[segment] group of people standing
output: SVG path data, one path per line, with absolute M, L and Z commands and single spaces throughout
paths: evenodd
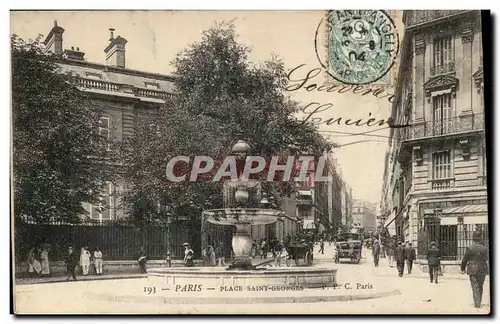
M 38 276 L 45 277 L 50 276 L 49 251 L 50 249 L 46 247 L 37 248 L 39 247 L 34 247 L 29 250 L 27 261 L 28 265 L 28 275 L 31 277 Z
M 67 280 L 74 279 L 72 280 L 77 280 L 76 273 L 78 266 L 81 268 L 81 272 L 83 276 L 89 275 L 91 262 L 92 261 L 94 262 L 95 270 L 95 275 L 102 275 L 103 271 L 103 254 L 99 247 L 95 247 L 92 255 L 89 250 L 87 246 L 81 248 L 80 253 L 79 253 L 74 249 L 70 246 L 67 253 L 65 260 L 67 272 Z
M 94 261 L 96 275 L 101 275 L 103 267 L 103 255 L 101 250 L 97 246 L 94 250 L 92 255 L 87 246 L 81 248 L 80 253 L 76 252 L 72 247 L 68 247 L 68 251 L 65 257 L 66 268 L 68 275 L 68 279 L 71 277 L 76 280 L 76 272 L 78 267 L 80 267 L 82 275 L 87 276 L 90 271 L 91 261 Z M 47 277 L 51 275 L 49 257 L 50 248 L 46 246 L 41 248 L 33 248 L 29 251 L 27 260 L 28 266 L 28 273 L 30 277 Z

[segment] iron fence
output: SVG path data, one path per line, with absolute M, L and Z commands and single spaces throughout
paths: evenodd
M 50 249 L 50 260 L 63 260 L 69 246 L 79 249 L 84 246 L 88 246 L 91 251 L 98 245 L 101 249 L 106 260 L 135 260 L 138 256 L 140 249 L 144 247 L 149 259 L 164 259 L 169 249 L 175 259 L 184 258 L 182 245 L 185 241 L 193 244 L 194 250 L 200 252 L 197 231 L 188 221 L 174 221 L 170 225 L 148 224 L 137 225 L 129 221 L 104 221 L 100 222 L 92 221 L 86 221 L 74 224 L 57 222 L 46 224 L 38 224 L 17 220 L 14 225 L 15 249 L 15 258 L 19 261 L 25 260 L 30 248 L 40 248 L 45 246 Z

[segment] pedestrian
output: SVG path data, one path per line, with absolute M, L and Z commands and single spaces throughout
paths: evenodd
M 140 271 L 143 274 L 147 272 L 146 266 L 147 262 L 147 255 L 143 247 L 140 251 L 139 254 L 138 263 Z
M 275 244 L 274 252 L 276 264 L 277 268 L 281 266 L 281 259 L 284 247 L 284 245 L 283 241 L 280 241 Z
M 29 277 L 39 276 L 41 272 L 41 263 L 37 260 L 36 249 L 37 248 L 31 248 L 28 254 L 27 262 L 28 264 L 28 273 Z
M 489 272 L 489 265 L 488 250 L 485 245 L 483 245 L 481 232 L 477 231 L 473 233 L 473 243 L 467 248 L 461 264 L 461 273 L 464 274 L 466 269 L 469 276 L 472 290 L 474 305 L 475 308 L 480 308 L 482 299 L 484 282 L 486 276 Z
M 45 277 L 51 276 L 50 275 L 49 254 L 49 248 L 46 246 L 44 246 L 40 254 L 41 264 L 41 275 Z
M 397 267 L 399 277 L 402 277 L 404 272 L 404 268 L 406 256 L 406 253 L 405 248 L 401 241 L 398 241 L 398 245 L 395 252 L 395 255 Z
M 251 253 L 251 257 L 253 260 L 256 256 L 258 252 L 258 245 L 256 241 L 254 240 L 252 244 Z
M 318 253 L 321 252 L 321 254 L 324 254 L 324 244 L 325 246 L 324 241 L 322 237 L 319 244 L 320 244 L 320 251 L 319 249 Z
M 412 247 L 412 243 L 410 242 L 407 243 L 406 252 L 406 261 L 408 270 L 408 274 L 411 274 L 412 268 L 413 263 L 416 258 L 416 252 L 414 248 Z
M 380 245 L 377 239 L 373 243 L 372 253 L 374 261 L 375 268 L 379 266 L 380 246 Z
M 387 256 L 389 265 L 389 267 L 393 267 L 393 261 L 395 250 L 395 244 L 393 240 L 390 240 L 387 246 L 386 251 Z
M 429 267 L 430 280 L 431 284 L 434 280 L 437 285 L 438 283 L 438 275 L 440 264 L 440 251 L 438 247 L 437 248 L 437 243 L 433 241 L 434 242 L 431 242 L 429 250 L 427 252 L 428 267 Z
M 225 266 L 224 248 L 224 246 L 222 242 L 220 242 L 220 243 L 216 248 L 215 252 L 219 267 L 224 266 Z
M 204 251 L 204 265 L 207 266 L 214 266 L 216 265 L 215 256 L 215 252 L 213 247 L 211 246 L 213 245 L 208 245 Z
M 89 252 L 87 247 L 85 246 L 86 247 L 82 247 L 80 257 L 80 265 L 82 269 L 82 274 L 83 276 L 87 276 L 89 272 L 90 264 L 90 256 L 91 258 L 90 252 Z
M 267 247 L 267 243 L 265 239 L 263 239 L 261 243 L 261 259 L 267 259 L 267 253 L 268 255 Z
M 103 256 L 102 252 L 98 246 L 95 248 L 94 255 L 94 263 L 96 270 L 96 275 L 102 275 L 103 271 Z
M 185 249 L 185 253 L 184 262 L 186 267 L 192 267 L 194 266 L 194 262 L 193 260 L 194 256 L 194 252 L 190 247 L 189 243 L 184 243 L 183 246 Z
M 71 246 L 69 247 L 68 248 L 68 253 L 65 260 L 67 273 L 67 280 L 71 280 L 69 279 L 71 278 L 76 281 L 77 280 L 76 273 L 76 268 L 78 264 L 79 258 L 79 254 L 76 253 Z

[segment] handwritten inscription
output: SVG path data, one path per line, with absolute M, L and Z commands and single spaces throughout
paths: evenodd
M 288 81 L 292 83 L 285 88 L 286 91 L 291 92 L 297 91 L 303 89 L 309 92 L 315 91 L 318 92 L 324 92 L 331 93 L 336 92 L 340 94 L 350 92 L 361 96 L 365 96 L 371 94 L 379 99 L 385 98 L 388 102 L 392 103 L 394 99 L 394 94 L 386 93 L 385 89 L 378 87 L 372 87 L 368 88 L 362 85 L 347 85 L 335 84 L 331 85 L 323 84 L 319 84 L 315 82 L 315 78 L 323 71 L 319 68 L 315 68 L 308 71 L 305 68 L 307 64 L 302 64 L 290 70 L 287 76 Z

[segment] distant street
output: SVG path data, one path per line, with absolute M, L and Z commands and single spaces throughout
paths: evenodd
M 315 267 L 334 267 L 338 269 L 338 281 L 340 288 L 345 290 L 345 294 L 355 294 L 359 291 L 376 293 L 396 289 L 402 293 L 381 298 L 347 301 L 304 303 L 290 303 L 248 304 L 226 305 L 199 305 L 177 304 L 173 305 L 139 302 L 113 302 L 111 297 L 115 290 L 117 295 L 124 287 L 140 296 L 142 287 L 149 285 L 146 278 L 61 283 L 33 284 L 20 285 L 16 287 L 17 292 L 16 297 L 18 303 L 23 306 L 17 312 L 58 312 L 79 313 L 83 312 L 112 313 L 169 313 L 173 312 L 188 313 L 208 312 L 229 313 L 233 311 L 253 313 L 282 313 L 292 311 L 302 313 L 343 313 L 362 314 L 393 313 L 426 313 L 435 314 L 456 313 L 487 314 L 489 310 L 489 277 L 484 286 L 483 309 L 474 309 L 468 276 L 448 275 L 441 276 L 439 285 L 429 283 L 428 277 L 415 266 L 412 274 L 398 277 L 396 268 L 389 268 L 386 259 L 381 259 L 380 268 L 374 268 L 370 254 L 358 264 L 342 263 L 337 265 L 333 261 L 333 246 L 325 245 L 325 254 L 318 254 L 319 247 L 315 247 Z M 110 294 L 110 300 L 93 300 L 85 296 L 90 292 L 101 292 Z M 211 292 L 207 297 L 216 297 L 217 292 Z

